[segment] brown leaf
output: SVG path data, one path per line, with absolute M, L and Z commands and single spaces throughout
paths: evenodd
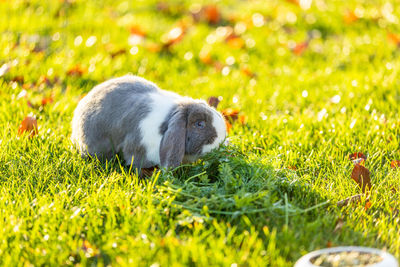
M 393 33 L 388 33 L 387 36 L 388 40 L 398 46 L 400 46 L 400 36 Z
M 122 49 L 124 48 L 120 49 L 111 53 L 110 56 L 111 54 L 111 58 L 114 58 L 120 55 L 122 55 L 126 53 L 126 49 Z
M 36 118 L 29 116 L 28 116 L 24 118 L 20 125 L 18 130 L 18 134 L 21 135 L 27 132 L 30 134 L 30 139 L 38 133 L 38 129 L 37 122 Z
M 221 15 L 219 10 L 217 6 L 215 5 L 208 5 L 203 7 L 202 11 L 204 15 L 205 20 L 209 23 L 211 24 L 215 24 L 219 23 L 221 19 Z
M 245 43 L 243 39 L 238 36 L 234 34 L 232 34 L 227 37 L 226 37 L 225 41 L 230 47 L 235 49 L 239 49 L 243 47 Z
M 367 189 L 370 189 L 371 187 L 370 177 L 370 173 L 368 169 L 365 167 L 359 164 L 356 164 L 352 172 L 351 177 L 360 187 L 361 188 L 363 193 L 365 193 Z
M 247 116 L 245 115 L 240 115 L 239 117 L 239 121 L 241 125 L 245 125 L 247 122 Z
M 366 160 L 367 158 L 367 156 L 361 152 L 357 152 L 353 153 L 348 156 L 349 158 L 349 160 L 353 161 L 361 158 L 362 159 Z
M 238 109 L 228 108 L 224 110 L 223 109 L 222 113 L 226 120 L 232 122 L 236 121 L 238 118 L 239 111 Z
M 16 82 L 20 84 L 23 84 L 24 82 L 24 76 L 20 75 L 21 76 L 16 76 L 11 79 L 11 81 Z
M 399 168 L 400 166 L 400 160 L 393 160 L 391 163 L 391 168 Z
M 68 70 L 67 73 L 68 76 L 75 76 L 79 77 L 83 75 L 83 74 L 87 71 L 83 68 L 78 64 Z
M 368 210 L 372 205 L 373 204 L 369 201 L 367 201 L 365 205 L 365 210 Z
M 215 108 L 217 108 L 217 107 L 220 102 L 220 99 L 221 98 L 212 96 L 208 98 L 207 103 L 211 106 Z
M 303 41 L 305 42 L 298 43 L 293 47 L 292 51 L 294 54 L 299 56 L 299 55 L 303 54 L 308 47 L 309 43 L 308 41 Z
M 343 16 L 343 19 L 345 23 L 350 24 L 358 20 L 359 19 L 357 15 L 351 10 L 347 10 Z
M 129 27 L 129 30 L 131 34 L 136 35 L 143 37 L 147 36 L 146 35 L 146 32 L 142 30 L 140 26 L 138 25 L 133 25 Z
M 254 72 L 253 73 L 247 65 L 245 67 L 244 65 L 241 69 L 241 72 L 245 75 L 252 78 L 256 76 Z
M 228 134 L 230 132 L 232 128 L 232 124 L 226 120 L 225 121 L 226 127 Z
M 41 103 L 42 106 L 49 105 L 47 104 L 53 103 L 54 99 L 53 96 L 50 96 L 42 98 Z

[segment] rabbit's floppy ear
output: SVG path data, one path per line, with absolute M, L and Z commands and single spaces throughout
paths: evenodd
M 159 155 L 160 153 L 160 162 L 162 167 L 175 167 L 179 166 L 182 162 L 185 152 L 186 128 L 186 114 L 183 110 L 177 109 L 172 115 L 168 121 L 167 128 L 163 136 L 161 141 Z

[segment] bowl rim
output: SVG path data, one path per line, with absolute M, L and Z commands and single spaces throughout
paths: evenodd
M 310 260 L 315 257 L 322 254 L 342 252 L 347 252 L 354 251 L 375 254 L 382 256 L 383 260 L 377 263 L 367 266 L 372 267 L 398 267 L 398 263 L 395 257 L 389 253 L 379 249 L 366 247 L 356 246 L 339 246 L 337 247 L 327 248 L 313 251 L 303 256 L 295 263 L 294 267 L 317 267 L 317 265 L 312 264 Z

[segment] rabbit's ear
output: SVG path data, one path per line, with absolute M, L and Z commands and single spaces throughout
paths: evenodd
M 177 109 L 172 115 L 170 119 L 166 130 L 161 141 L 159 154 L 160 156 L 160 162 L 162 167 L 175 167 L 179 166 L 182 162 L 185 152 L 186 130 L 186 115 L 184 111 Z

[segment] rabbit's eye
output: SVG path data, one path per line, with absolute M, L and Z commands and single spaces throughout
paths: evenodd
M 203 129 L 205 126 L 205 121 L 201 120 L 197 121 L 196 120 L 195 126 L 200 129 Z

